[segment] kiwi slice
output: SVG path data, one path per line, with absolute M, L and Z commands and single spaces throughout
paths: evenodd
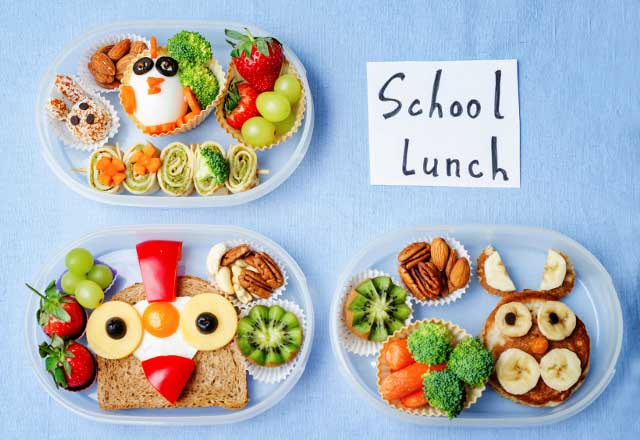
M 302 344 L 303 338 L 303 332 L 298 319 L 294 314 L 277 305 L 270 306 L 256 305 L 250 311 L 248 315 L 239 321 L 237 332 L 237 344 L 242 354 L 246 356 L 250 362 L 267 367 L 276 367 L 291 361 L 297 354 Z
M 388 336 L 404 326 L 404 322 L 411 313 L 411 309 L 406 303 L 407 291 L 401 287 L 393 283 L 389 276 L 380 276 L 372 279 L 367 279 L 361 282 L 349 295 L 345 303 L 344 315 L 346 323 L 352 332 L 361 338 L 377 342 L 386 340 Z

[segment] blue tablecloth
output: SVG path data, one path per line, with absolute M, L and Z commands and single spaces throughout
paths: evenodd
M 0 185 L 7 200 L 0 207 L 2 291 L 0 301 L 2 337 L 0 363 L 0 426 L 6 438 L 186 438 L 425 438 L 517 436 L 524 440 L 542 438 L 614 438 L 639 436 L 640 354 L 638 350 L 640 269 L 640 121 L 640 6 L 637 1 L 593 2 L 420 2 L 248 1 L 201 2 L 128 0 L 103 2 L 4 2 L 0 32 L 2 88 Z M 356 396 L 336 368 L 329 342 L 328 311 L 336 277 L 353 253 L 380 234 L 405 225 L 442 223 L 516 223 L 555 229 L 583 243 L 609 269 L 621 299 L 625 320 L 625 338 L 617 373 L 608 389 L 583 413 L 556 425 L 519 431 L 435 429 L 403 424 L 381 415 Z M 134 223 L 233 223 L 259 231 L 283 245 L 305 270 L 313 293 L 317 322 L 315 346 L 303 378 L 281 404 L 253 420 L 233 426 L 161 428 L 114 426 L 87 421 L 69 413 L 45 395 L 28 366 L 23 343 L 23 315 L 27 294 L 21 283 L 33 278 L 43 262 L 68 241 L 103 226 Z M 254 23 L 283 39 L 305 63 L 317 107 L 315 132 L 308 156 L 289 180 L 269 196 L 248 205 L 229 209 L 161 210 L 114 207 L 91 202 L 67 189 L 52 175 L 42 158 L 34 127 L 34 104 L 37 84 L 49 61 L 71 40 L 94 26 L 116 21 L 156 17 L 210 19 Z M 517 58 L 519 63 L 520 92 L 522 188 L 515 190 L 385 187 L 368 186 L 366 62 L 377 60 L 489 59 Z

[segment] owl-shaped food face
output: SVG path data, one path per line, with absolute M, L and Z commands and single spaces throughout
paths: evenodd
M 157 48 L 156 38 L 152 37 L 150 50 L 144 52 L 131 64 L 120 89 L 121 99 L 125 111 L 145 127 L 156 127 L 168 124 L 175 124 L 188 112 L 188 106 L 185 94 L 185 87 L 181 84 L 178 74 L 180 64 L 163 48 Z
M 121 359 L 133 354 L 140 361 L 145 374 L 152 386 L 171 403 L 175 403 L 196 366 L 193 359 L 198 351 L 216 350 L 228 344 L 237 332 L 237 314 L 232 304 L 220 295 L 213 293 L 203 293 L 192 296 L 176 297 L 176 273 L 181 247 L 180 242 L 154 241 L 142 243 L 138 246 L 138 253 L 147 299 L 132 305 L 122 301 L 109 301 L 100 306 L 91 314 L 87 327 L 87 339 L 92 350 L 99 356 L 109 359 Z

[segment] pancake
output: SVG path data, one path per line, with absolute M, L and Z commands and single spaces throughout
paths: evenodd
M 565 348 L 572 351 L 577 355 L 581 362 L 582 373 L 577 382 L 565 391 L 558 391 L 551 388 L 540 378 L 534 388 L 522 395 L 514 395 L 509 393 L 500 385 L 495 370 L 490 378 L 489 383 L 500 395 L 515 402 L 529 406 L 538 407 L 551 407 L 556 406 L 568 399 L 582 384 L 588 373 L 590 362 L 590 339 L 584 323 L 577 317 L 574 332 L 562 341 L 554 341 L 548 340 L 549 345 L 547 351 L 542 354 L 535 354 L 531 348 L 535 339 L 543 336 L 537 324 L 537 311 L 542 304 L 547 301 L 556 301 L 557 297 L 544 292 L 532 291 L 524 291 L 503 298 L 489 315 L 483 328 L 482 337 L 485 344 L 497 360 L 504 351 L 511 348 L 517 348 L 530 354 L 539 362 L 544 355 L 554 348 Z M 519 302 L 525 304 L 532 313 L 532 326 L 526 335 L 519 337 L 509 337 L 501 335 L 495 323 L 495 316 L 498 309 L 503 305 L 512 302 Z

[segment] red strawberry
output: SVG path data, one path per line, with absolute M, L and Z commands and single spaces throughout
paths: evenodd
M 75 298 L 58 291 L 53 280 L 47 287 L 44 294 L 40 293 L 34 288 L 28 284 L 25 285 L 40 297 L 40 306 L 37 312 L 37 319 L 43 330 L 50 337 L 55 333 L 60 337 L 66 339 L 75 339 L 81 336 L 85 329 L 87 321 L 86 313 L 83 307 L 79 305 Z
M 284 57 L 281 44 L 276 39 L 269 37 L 253 37 L 246 27 L 246 35 L 239 32 L 227 29 L 225 31 L 225 35 L 238 42 L 226 41 L 233 47 L 231 54 L 234 64 L 239 74 L 251 85 L 260 92 L 273 90 L 275 82 L 279 76 L 284 61 Z
M 224 110 L 226 117 L 226 121 L 234 128 L 240 130 L 245 121 L 255 116 L 260 116 L 256 106 L 256 102 L 259 92 L 247 83 L 236 83 L 231 84 L 229 91 L 225 99 Z
M 92 355 L 86 347 L 74 341 L 65 341 L 53 333 L 51 344 L 44 342 L 39 346 L 39 353 L 41 357 L 45 359 L 45 365 L 47 370 L 52 376 L 57 387 L 61 387 L 70 391 L 79 391 L 88 387 L 93 383 L 96 373 L 96 364 Z

